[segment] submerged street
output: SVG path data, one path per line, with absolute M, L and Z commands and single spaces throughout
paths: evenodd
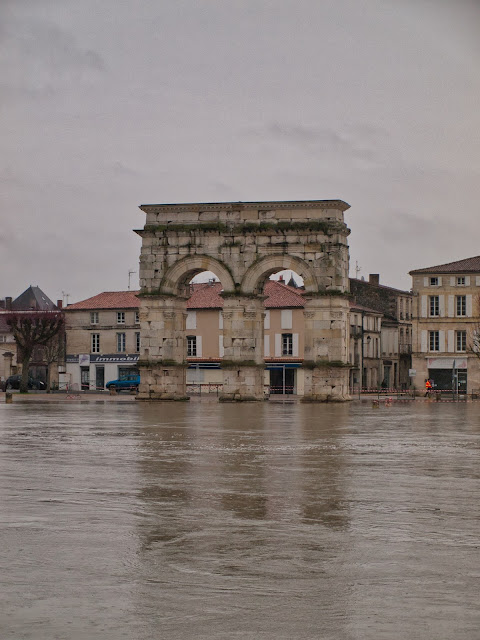
M 5 640 L 100 639 L 253 639 L 399 640 L 403 639 L 470 640 L 478 639 L 479 610 L 480 546 L 480 413 L 478 404 L 411 403 L 373 409 L 370 404 L 353 403 L 340 405 L 265 404 L 223 405 L 212 402 L 145 404 L 133 401 L 117 403 L 18 403 L 0 405 L 0 637 Z

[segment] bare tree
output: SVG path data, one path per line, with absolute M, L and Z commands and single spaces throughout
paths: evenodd
M 52 379 L 52 365 L 59 362 L 64 355 L 65 351 L 64 333 L 60 328 L 59 332 L 48 341 L 43 348 L 44 355 L 44 359 L 47 365 L 47 378 L 46 382 L 47 386 L 46 392 L 50 394 Z
M 62 312 L 54 311 L 53 312 L 19 311 L 6 314 L 6 320 L 11 329 L 18 347 L 19 355 L 22 365 L 22 377 L 20 385 L 20 392 L 28 392 L 28 374 L 33 352 L 36 346 L 45 346 L 56 336 L 58 336 L 64 325 L 64 316 Z

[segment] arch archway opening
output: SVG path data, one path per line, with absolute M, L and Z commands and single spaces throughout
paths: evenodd
M 310 292 L 318 292 L 318 284 L 317 277 L 314 270 L 310 264 L 301 258 L 286 254 L 278 254 L 276 255 L 267 255 L 256 262 L 249 268 L 244 277 L 242 283 L 242 290 L 247 294 L 262 295 L 266 282 L 273 276 L 275 279 L 275 274 L 279 274 L 276 278 L 282 277 L 284 282 L 288 276 L 287 282 L 291 282 L 293 286 L 304 287 L 305 291 Z

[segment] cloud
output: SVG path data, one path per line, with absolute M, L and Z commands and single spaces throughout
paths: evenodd
M 310 155 L 328 156 L 330 159 L 340 157 L 346 160 L 364 161 L 369 166 L 378 166 L 383 162 L 389 139 L 388 133 L 383 129 L 369 125 L 363 125 L 344 127 L 338 130 L 334 128 L 284 122 L 274 122 L 257 127 L 247 128 L 244 133 L 247 137 L 253 137 L 269 141 L 274 144 L 291 147 Z
M 13 96 L 27 97 L 50 96 L 60 87 L 72 83 L 89 82 L 105 71 L 105 62 L 99 53 L 89 48 L 82 47 L 72 33 L 50 22 L 28 19 L 11 18 L 4 20 L 0 28 L 0 60 L 2 60 L 2 76 L 0 87 L 4 97 Z

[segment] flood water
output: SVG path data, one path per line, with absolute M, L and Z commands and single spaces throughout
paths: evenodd
M 368 404 L 328 405 L 270 404 L 237 406 L 195 402 L 189 404 L 17 403 L 0 407 L 0 639 L 31 640 L 272 639 L 393 639 L 477 640 L 480 636 L 480 404 L 414 404 L 375 409 Z

